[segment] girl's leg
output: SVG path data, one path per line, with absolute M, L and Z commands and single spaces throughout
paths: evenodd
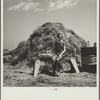
M 56 61 L 52 61 L 53 72 L 53 76 L 55 76 L 56 68 Z
M 57 74 L 59 77 L 61 65 L 58 60 L 57 62 L 56 60 L 56 64 Z

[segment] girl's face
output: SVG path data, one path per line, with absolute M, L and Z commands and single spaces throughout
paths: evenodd
M 61 35 L 59 35 L 59 40 L 62 40 L 63 38 L 63 36 Z

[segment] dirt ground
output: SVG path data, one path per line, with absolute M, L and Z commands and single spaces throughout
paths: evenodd
M 13 67 L 14 66 L 4 65 L 3 74 L 3 86 L 6 87 L 96 87 L 96 73 L 82 72 L 78 74 L 76 73 L 70 73 L 68 72 L 64 73 L 66 72 L 61 73 L 59 77 L 55 76 L 51 76 L 46 74 L 41 73 L 40 75 L 39 73 L 37 78 L 34 78 L 32 74 L 30 73 L 32 73 L 32 69 L 27 66 L 23 65 L 24 66 L 17 65 Z

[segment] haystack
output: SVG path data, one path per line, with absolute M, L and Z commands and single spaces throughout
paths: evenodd
M 66 48 L 66 51 L 63 56 L 63 58 L 60 62 L 63 67 L 63 68 L 67 69 L 66 68 L 71 65 L 70 64 L 68 59 L 72 58 L 70 57 L 75 57 L 76 60 L 79 65 L 81 65 L 81 47 L 86 47 L 87 44 L 86 43 L 84 39 L 83 39 L 79 36 L 72 30 L 64 27 L 64 25 L 60 23 L 53 23 L 50 22 L 46 23 L 36 29 L 30 36 L 27 41 L 23 42 L 21 42 L 18 46 L 16 50 L 18 50 L 19 54 L 18 52 L 16 61 L 20 61 L 27 60 L 28 58 L 29 63 L 31 63 L 35 61 L 37 58 L 38 60 L 38 55 L 47 51 L 48 50 L 53 50 L 54 44 L 54 43 L 57 39 L 57 36 L 60 32 L 63 36 L 65 41 Z M 15 61 L 14 59 L 13 63 Z

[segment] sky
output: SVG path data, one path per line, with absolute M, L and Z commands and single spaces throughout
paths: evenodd
M 28 39 L 29 37 L 33 32 L 36 29 L 43 24 L 47 22 L 59 22 L 61 23 L 67 28 L 74 30 L 77 35 L 81 36 L 84 40 L 89 41 L 91 46 L 97 41 L 96 36 L 97 38 L 97 0 L 3 0 L 3 42 L 4 48 L 12 50 L 10 49 L 12 49 L 16 48 L 19 42 L 23 41 Z

